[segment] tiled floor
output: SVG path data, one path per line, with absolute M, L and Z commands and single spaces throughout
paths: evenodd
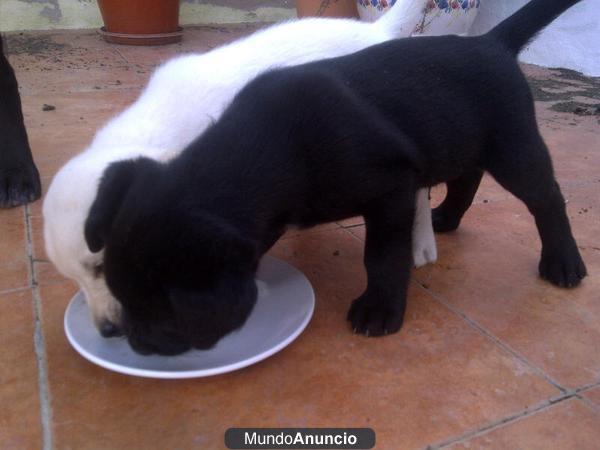
M 133 378 L 106 371 L 83 360 L 68 344 L 61 325 L 65 305 L 78 288 L 55 271 L 43 253 L 41 203 L 0 212 L 0 406 L 0 448 L 22 449 L 221 449 L 227 427 L 334 426 L 371 427 L 377 432 L 377 449 L 456 448 L 530 449 L 598 449 L 600 444 L 600 155 L 599 80 L 589 80 L 572 73 L 527 67 L 538 101 L 539 124 L 554 158 L 557 175 L 565 193 L 572 225 L 590 274 L 581 287 L 571 290 L 556 289 L 535 276 L 540 246 L 533 222 L 525 207 L 487 178 L 458 232 L 437 237 L 440 257 L 436 264 L 414 271 L 406 322 L 400 333 L 378 340 L 352 335 L 345 320 L 346 308 L 365 286 L 362 258 L 364 228 L 360 218 L 289 235 L 271 252 L 300 268 L 313 284 L 318 298 L 314 318 L 300 338 L 280 353 L 252 367 L 221 376 L 183 381 L 164 381 Z M 184 44 L 157 48 L 116 47 L 104 43 L 92 32 L 10 35 L 8 44 L 20 83 L 31 144 L 46 187 L 59 167 L 87 145 L 97 127 L 135 98 L 156 63 L 179 52 L 203 51 L 249 32 L 247 27 L 187 29 Z M 434 201 L 439 201 L 444 189 L 434 190 Z M 43 112 L 44 103 L 57 109 Z

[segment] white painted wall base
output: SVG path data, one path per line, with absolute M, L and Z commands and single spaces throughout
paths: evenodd
M 600 2 L 596 0 L 583 0 L 561 16 L 532 42 L 522 53 L 520 57 L 522 61 L 548 67 L 560 67 L 567 68 L 581 72 L 589 76 L 600 76 Z M 482 0 L 479 14 L 470 30 L 470 34 L 477 35 L 485 32 L 528 2 L 528 0 Z

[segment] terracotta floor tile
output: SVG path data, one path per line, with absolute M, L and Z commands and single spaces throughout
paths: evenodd
M 593 250 L 600 251 L 600 241 L 598 238 L 600 219 L 600 178 L 596 181 L 592 181 L 584 183 L 573 184 L 567 184 L 563 186 L 564 196 L 568 202 L 567 209 L 574 235 L 580 248 L 582 247 Z M 592 273 L 591 276 L 598 275 Z
M 360 226 L 355 226 L 347 228 L 347 231 L 359 239 L 364 242 L 366 238 L 366 226 L 364 225 L 358 225 Z
M 57 448 L 167 448 L 199 446 L 203 448 L 222 448 L 223 431 L 232 426 L 369 426 L 375 428 L 381 448 L 417 448 L 450 435 L 456 435 L 535 404 L 559 392 L 517 360 L 497 347 L 417 287 L 413 289 L 406 323 L 401 333 L 381 339 L 370 339 L 353 335 L 344 319 L 350 301 L 364 289 L 361 242 L 342 229 L 308 234 L 280 241 L 273 252 L 304 271 L 315 287 L 317 299 L 315 315 L 307 329 L 294 344 L 273 357 L 244 370 L 212 378 L 173 382 L 139 379 L 114 374 L 89 364 L 70 349 L 62 329 L 62 317 L 66 304 L 75 291 L 73 286 L 57 285 L 41 287 L 44 316 L 43 325 L 46 343 L 54 420 L 54 437 Z
M 112 88 L 123 89 L 133 87 L 141 87 L 149 76 L 148 69 L 129 64 L 116 49 L 116 46 L 105 43 L 97 33 L 88 31 L 81 33 L 66 32 L 56 33 L 7 33 L 6 38 L 9 60 L 17 72 L 17 76 L 22 94 L 38 94 L 59 93 L 63 95 L 79 91 L 91 91 Z
M 0 295 L 0 341 L 2 345 L 2 356 L 0 360 L 0 433 L 0 449 L 27 449 L 42 448 L 42 439 L 38 385 L 37 361 L 34 349 L 33 322 L 34 324 L 31 289 L 27 289 L 17 292 Z
M 38 72 L 46 73 L 54 71 L 61 71 L 67 69 L 100 70 L 110 70 L 126 66 L 127 62 L 121 56 L 113 46 L 103 42 L 99 35 L 90 35 L 83 43 L 81 39 L 68 40 L 65 35 L 52 33 L 48 34 L 34 34 L 26 33 L 22 34 L 8 33 L 6 37 L 8 55 L 12 66 L 19 72 Z M 96 46 L 92 46 L 94 39 L 98 41 Z
M 82 92 L 76 92 L 66 95 L 43 93 L 45 94 L 27 94 L 22 96 L 23 109 L 27 127 L 33 136 L 46 136 L 50 133 L 55 133 L 59 130 L 66 134 L 78 131 L 93 136 L 99 127 L 135 100 L 139 96 L 140 88 L 133 89 L 108 89 L 100 91 Z M 43 111 L 44 104 L 53 105 L 57 109 L 50 111 Z
M 110 89 L 125 91 L 132 88 L 137 89 L 145 85 L 151 74 L 150 69 L 127 65 L 117 68 L 113 68 L 109 70 L 65 69 L 54 72 L 22 72 L 17 75 L 20 89 L 23 95 L 61 94 L 67 96 L 80 92 L 93 93 Z
M 136 64 L 143 67 L 150 66 L 155 66 L 164 62 L 174 56 L 191 53 L 203 53 L 233 40 L 247 35 L 265 25 L 257 24 L 249 24 L 233 27 L 184 27 L 184 33 L 182 42 L 164 46 L 155 46 L 147 47 L 120 45 L 115 47 L 121 56 L 131 64 Z
M 600 414 L 593 411 L 579 400 L 571 399 L 559 403 L 544 410 L 517 420 L 499 428 L 494 429 L 479 436 L 449 447 L 454 450 L 463 449 L 476 449 L 553 450 L 573 449 L 582 450 L 597 450 L 600 437 Z
M 182 42 L 178 44 L 171 44 L 163 46 L 150 46 L 146 47 L 138 46 L 120 45 L 116 50 L 122 58 L 130 64 L 141 69 L 150 70 L 159 65 L 164 63 L 173 57 L 193 53 L 204 53 L 210 48 L 203 44 L 197 46 L 195 50 L 184 47 Z
M 29 278 L 27 252 L 27 248 L 23 207 L 7 209 L 0 209 L 0 292 L 25 287 L 29 285 Z
M 596 386 L 596 387 L 584 391 L 579 395 L 581 395 L 593 403 L 594 405 L 598 410 L 600 413 L 600 386 Z
M 481 325 L 492 334 L 523 355 L 561 384 L 571 388 L 600 381 L 600 357 L 596 351 L 596 343 L 600 341 L 600 304 L 595 301 L 600 284 L 600 252 L 591 248 L 580 250 L 590 273 L 579 288 L 568 290 L 557 288 L 540 279 L 537 274 L 540 246 L 533 220 L 525 208 L 515 200 L 490 204 L 475 205 L 469 210 L 457 232 L 437 236 L 439 258 L 435 265 L 422 268 L 413 274 L 416 279 Z M 574 226 L 576 236 L 579 228 Z
M 64 276 L 56 269 L 52 263 L 48 262 L 34 262 L 34 268 L 36 276 L 36 280 L 37 284 L 41 286 L 55 284 L 62 284 L 70 280 Z
M 17 289 L 20 289 L 29 286 L 29 279 L 28 264 L 24 256 L 23 257 L 7 260 L 3 260 L 0 270 L 0 293 Z
M 472 204 L 486 204 L 515 198 L 509 192 L 500 187 L 498 183 L 489 174 L 485 173 L 474 200 Z M 432 188 L 430 192 L 431 202 L 431 207 L 434 208 L 442 202 L 446 195 L 446 188 L 445 184 L 440 184 Z
M 73 49 L 83 49 L 92 50 L 109 48 L 113 48 L 117 45 L 110 44 L 103 40 L 97 31 L 88 29 L 70 30 L 57 30 L 26 32 L 11 32 L 5 33 L 9 53 L 13 54 L 28 54 L 46 57 L 50 55 L 67 53 Z
M 212 48 L 222 45 L 253 33 L 260 29 L 267 27 L 271 24 L 265 23 L 242 23 L 238 24 L 232 24 L 224 26 L 219 25 L 209 26 L 185 26 L 184 37 L 182 44 L 184 48 L 188 47 L 194 49 L 200 46 L 205 46 Z
M 363 225 L 365 222 L 363 217 L 361 216 L 346 219 L 338 222 L 340 226 L 347 227 L 352 227 L 360 225 Z
M 110 90 L 102 93 L 78 93 L 70 96 L 62 97 L 54 95 L 48 96 L 23 96 L 23 102 L 30 143 L 40 175 L 45 178 L 53 176 L 68 160 L 88 147 L 98 129 L 105 124 L 108 119 L 120 111 L 137 98 L 139 91 L 126 91 Z M 45 103 L 52 104 L 57 108 L 53 111 L 43 112 L 41 106 Z
M 309 234 L 322 232 L 335 229 L 339 227 L 338 223 L 332 222 L 333 223 L 328 223 L 305 229 L 292 228 L 288 229 L 285 233 L 280 239 L 287 239 Z
M 32 246 L 33 258 L 37 261 L 49 261 L 44 247 L 43 226 L 43 219 L 41 215 L 34 216 L 30 216 L 29 221 L 31 230 L 30 230 L 32 242 Z
M 573 119 L 573 114 L 556 113 L 549 117 L 545 117 L 549 110 L 544 109 L 544 114 L 540 114 L 540 129 L 552 155 L 556 176 L 561 186 L 568 181 L 594 181 L 599 179 L 597 168 L 600 164 L 600 152 L 598 152 L 598 123 L 595 117 L 577 117 Z M 572 120 L 577 120 L 577 126 L 570 125 Z

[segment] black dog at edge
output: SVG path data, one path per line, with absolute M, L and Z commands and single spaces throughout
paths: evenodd
M 140 353 L 176 354 L 191 348 L 206 349 L 244 323 L 257 298 L 254 276 L 260 258 L 291 224 L 304 227 L 363 214 L 367 230 L 365 256 L 368 284 L 364 293 L 353 302 L 347 317 L 355 331 L 373 336 L 396 332 L 402 326 L 411 262 L 411 239 L 416 189 L 448 182 L 448 196 L 433 214 L 436 231 L 454 230 L 471 203 L 485 170 L 527 205 L 535 220 L 543 244 L 539 275 L 560 287 L 576 286 L 587 273 L 574 240 L 548 151 L 537 128 L 532 96 L 515 56 L 536 33 L 578 0 L 534 0 L 483 37 L 449 36 L 398 40 L 378 45 L 352 55 L 273 71 L 258 77 L 239 93 L 222 118 L 168 165 L 144 159 L 115 163 L 106 170 L 86 223 L 85 234 L 91 252 L 105 249 L 104 268 L 109 288 L 124 308 L 124 329 L 133 348 Z M 384 74 L 375 83 L 372 74 Z
M 0 208 L 12 207 L 36 200 L 41 196 L 41 186 L 38 172 L 33 160 L 24 123 L 17 81 L 13 70 L 4 54 L 2 38 L 0 35 Z

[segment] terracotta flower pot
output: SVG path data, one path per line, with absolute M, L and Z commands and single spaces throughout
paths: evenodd
M 105 26 L 100 31 L 106 41 L 120 44 L 139 45 L 158 45 L 179 42 L 182 37 L 182 30 L 179 26 L 179 0 L 97 0 Z
M 358 17 L 358 13 L 356 5 L 356 0 L 296 0 L 296 4 L 297 14 L 299 18 L 306 17 L 335 17 L 356 18 Z

